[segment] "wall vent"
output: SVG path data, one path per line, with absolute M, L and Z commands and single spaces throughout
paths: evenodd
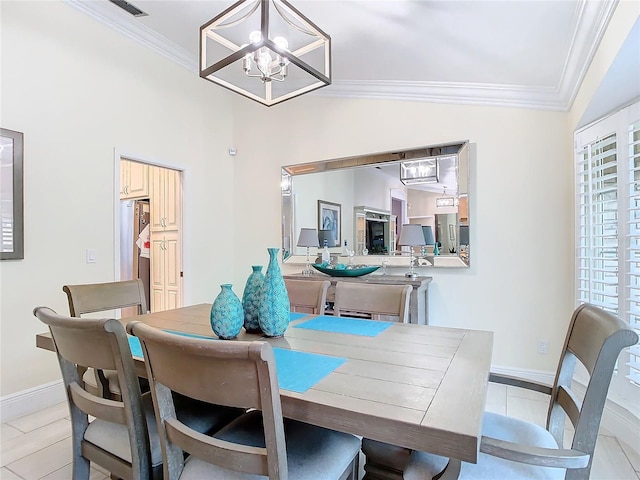
M 141 17 L 149 15 L 132 4 L 124 0 L 108 0 L 112 3 L 129 13 L 135 17 Z

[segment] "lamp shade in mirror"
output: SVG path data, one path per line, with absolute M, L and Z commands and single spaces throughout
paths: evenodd
M 418 224 L 404 224 L 401 230 L 399 239 L 398 244 L 404 246 L 422 246 L 426 244 L 425 240 L 425 236 L 423 232 L 422 226 Z
M 319 240 L 317 230 L 314 228 L 301 228 L 297 243 L 297 246 L 302 247 L 319 247 Z
M 328 247 L 336 247 L 336 238 L 333 230 L 319 230 L 318 235 L 319 246 L 324 246 L 325 240 Z

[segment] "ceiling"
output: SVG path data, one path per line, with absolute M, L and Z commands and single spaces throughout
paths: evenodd
M 332 38 L 333 79 L 331 85 L 309 94 L 336 97 L 369 98 L 523 107 L 565 111 L 569 109 L 615 8 L 616 0 L 512 0 L 508 1 L 462 0 L 289 0 L 292 4 Z M 198 28 L 234 2 L 227 0 L 134 0 L 130 2 L 149 15 L 135 18 L 107 0 L 64 0 L 70 5 L 173 60 L 198 75 Z

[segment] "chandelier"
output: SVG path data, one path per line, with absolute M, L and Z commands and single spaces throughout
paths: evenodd
M 425 158 L 414 160 L 401 162 L 400 179 L 404 185 L 410 185 L 426 183 L 438 183 L 438 165 L 437 158 L 433 157 L 431 158 Z
M 285 0 L 241 0 L 222 12 L 200 28 L 200 77 L 220 85 L 265 105 L 270 106 L 331 84 L 331 38 Z

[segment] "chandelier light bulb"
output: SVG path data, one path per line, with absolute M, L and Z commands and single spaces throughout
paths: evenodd
M 252 31 L 249 36 L 249 38 L 250 42 L 254 44 L 260 42 L 262 39 L 262 35 L 260 31 L 256 30 L 257 31 Z
M 273 40 L 276 45 L 281 49 L 284 50 L 288 50 L 288 42 L 285 37 L 280 36 L 276 36 Z

